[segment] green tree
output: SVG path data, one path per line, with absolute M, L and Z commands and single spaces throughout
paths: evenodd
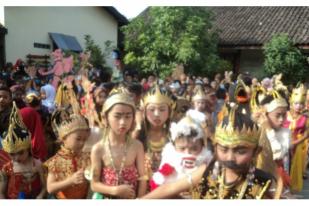
M 264 54 L 265 58 L 264 67 L 265 70 L 268 75 L 272 75 L 282 73 L 284 82 L 291 83 L 296 83 L 299 81 L 304 81 L 308 76 L 308 66 L 306 58 L 298 48 L 294 46 L 294 44 L 289 38 L 287 34 L 279 34 L 272 37 L 270 41 L 264 45 Z
M 217 54 L 217 48 L 218 36 L 217 31 L 212 27 L 213 14 L 204 7 L 149 7 L 144 13 L 134 19 L 127 25 L 121 28 L 125 35 L 125 48 L 126 54 L 124 58 L 125 63 L 136 67 L 145 73 L 151 72 L 163 77 L 170 74 L 177 64 L 183 64 L 186 71 L 190 71 L 191 74 L 208 75 L 219 69 L 222 64 Z
M 106 67 L 106 59 L 113 49 L 115 49 L 115 46 L 114 46 L 112 41 L 105 41 L 104 44 L 105 47 L 103 52 L 99 45 L 96 44 L 90 35 L 86 35 L 84 36 L 85 42 L 85 46 L 86 46 L 85 50 L 87 51 L 91 51 L 91 54 L 89 62 L 95 67 L 102 66 Z

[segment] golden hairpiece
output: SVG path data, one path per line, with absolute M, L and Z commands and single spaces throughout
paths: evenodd
M 192 100 L 193 101 L 202 100 L 206 100 L 206 95 L 201 85 L 199 88 L 198 86 L 196 93 L 193 95 Z
M 31 103 L 34 99 L 36 99 L 40 100 L 40 98 L 36 93 L 32 92 L 28 94 L 27 94 L 25 99 L 27 103 Z
M 252 91 L 252 95 L 250 101 L 250 108 L 252 112 L 254 112 L 258 110 L 260 106 L 260 105 L 261 98 L 264 98 L 266 94 L 266 90 L 261 86 L 256 86 L 258 87 L 254 87 Z
M 235 113 L 237 106 L 234 106 L 229 112 L 229 118 L 227 126 L 222 123 L 216 127 L 214 142 L 219 144 L 223 146 L 234 147 L 239 145 L 243 145 L 253 147 L 257 146 L 258 144 L 259 139 L 260 135 L 260 131 L 255 125 L 251 128 L 244 125 L 243 124 L 242 129 L 236 128 L 235 124 L 234 126 L 236 115 L 235 117 Z
M 288 105 L 286 101 L 277 91 L 273 90 L 270 92 L 274 99 L 269 103 L 265 105 L 266 110 L 267 112 L 271 112 L 275 110 L 276 108 L 281 107 L 287 107 Z
M 58 138 L 61 139 L 69 134 L 78 130 L 88 130 L 89 128 L 89 126 L 86 120 L 83 116 L 75 114 L 72 114 L 68 119 L 64 120 L 59 124 L 58 125 L 55 121 L 55 119 L 53 123 L 55 128 L 56 129 L 58 134 Z
M 302 83 L 296 88 L 294 88 L 290 98 L 290 103 L 292 104 L 296 102 L 304 104 L 306 100 L 306 87 Z
M 120 87 L 115 88 L 110 92 L 109 96 L 104 103 L 102 111 L 103 115 L 106 115 L 106 112 L 116 104 L 123 104 L 131 106 L 133 109 L 134 111 L 135 109 L 135 103 L 132 97 L 128 94 L 126 89 L 124 87 L 120 86 Z
M 27 128 L 24 124 L 21 116 L 15 102 L 13 102 L 13 105 L 10 117 L 9 127 L 7 133 L 6 133 L 4 138 L 2 141 L 3 150 L 8 153 L 14 153 L 27 149 L 31 147 L 31 135 Z
M 141 105 L 145 107 L 147 104 L 151 103 L 158 104 L 165 103 L 172 109 L 170 110 L 174 110 L 176 106 L 176 104 L 173 100 L 168 94 L 167 92 L 161 92 L 160 89 L 159 85 L 155 85 L 155 88 L 153 88 L 149 91 L 147 93 L 144 97 L 142 101 L 141 100 Z
M 282 78 L 282 73 L 275 75 L 272 77 L 273 85 L 274 89 L 278 91 L 280 90 L 284 92 L 287 97 L 289 93 L 287 87 L 288 86 L 285 86 L 281 80 Z

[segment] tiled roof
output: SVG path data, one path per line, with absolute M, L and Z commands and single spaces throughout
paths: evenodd
M 124 16 L 115 8 L 111 6 L 104 6 L 103 8 L 110 14 L 119 22 L 120 26 L 125 25 L 129 23 L 128 19 Z
M 270 40 L 273 35 L 279 33 L 287 33 L 294 43 L 304 45 L 309 44 L 309 7 L 237 7 L 207 7 L 215 13 L 215 26 L 220 30 L 220 46 L 240 46 L 261 45 Z

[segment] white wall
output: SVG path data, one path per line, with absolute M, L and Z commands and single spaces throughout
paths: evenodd
M 113 41 L 114 45 L 117 45 L 117 21 L 101 7 L 5 7 L 5 26 L 8 30 L 8 34 L 6 36 L 6 62 L 14 62 L 19 58 L 25 59 L 27 54 L 49 54 L 51 50 L 38 48 L 34 48 L 33 43 L 35 42 L 39 43 L 50 44 L 52 49 L 52 42 L 47 32 L 62 33 L 76 37 L 83 49 L 85 48 L 84 34 L 89 34 L 104 52 L 104 42 L 108 40 Z M 111 67 L 112 60 L 108 58 L 108 63 Z
M 240 64 L 240 70 L 241 72 L 248 71 L 254 76 L 259 77 L 263 77 L 264 75 L 263 65 L 264 61 L 264 57 L 262 51 L 263 50 L 257 50 L 249 49 L 247 50 L 243 50 L 241 51 Z

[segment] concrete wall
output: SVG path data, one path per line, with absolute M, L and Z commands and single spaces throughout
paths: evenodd
M 264 61 L 264 57 L 262 51 L 263 50 L 255 50 L 252 49 L 248 50 L 242 50 L 240 56 L 240 71 L 243 72 L 247 71 L 251 73 L 254 76 L 260 78 L 265 76 L 263 68 Z
M 114 45 L 117 45 L 117 30 L 118 24 L 116 20 L 101 7 L 5 7 L 5 26 L 8 30 L 8 34 L 6 36 L 6 62 L 14 62 L 19 58 L 26 59 L 26 55 L 31 53 L 38 55 L 49 54 L 52 50 L 52 41 L 49 36 L 48 32 L 60 33 L 68 35 L 75 36 L 84 50 L 85 46 L 84 35 L 89 34 L 93 38 L 95 43 L 99 45 L 104 52 L 104 42 L 108 40 L 112 41 Z M 34 48 L 33 42 L 47 44 L 51 45 L 51 49 Z M 108 65 L 112 66 L 112 61 L 109 57 L 107 61 Z

